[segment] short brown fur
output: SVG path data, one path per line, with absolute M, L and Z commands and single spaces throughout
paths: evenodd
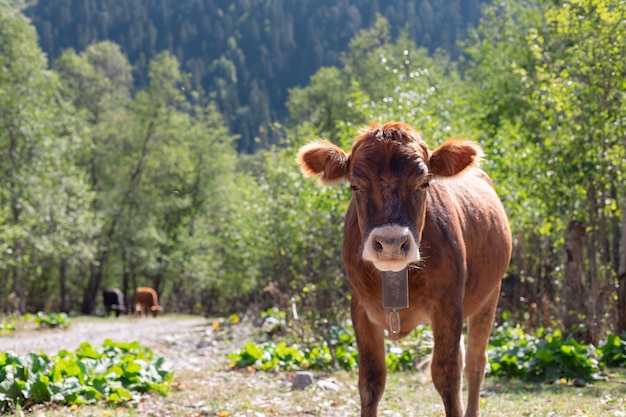
M 135 293 L 134 301 L 135 307 L 135 316 L 139 315 L 144 316 L 151 314 L 156 318 L 162 309 L 158 302 L 158 296 L 156 292 L 153 288 L 147 287 L 138 287 Z
M 345 219 L 343 252 L 345 265 L 352 291 L 351 312 L 359 353 L 359 387 L 362 417 L 375 417 L 386 381 L 384 342 L 385 331 L 393 338 L 404 337 L 420 324 L 431 324 L 435 340 L 431 369 L 433 382 L 443 401 L 447 417 L 460 417 L 464 414 L 461 399 L 462 350 L 460 344 L 464 319 L 468 325 L 465 377 L 468 387 L 466 417 L 479 417 L 479 392 L 486 364 L 486 349 L 494 318 L 502 278 L 508 267 L 511 253 L 511 235 L 506 214 L 489 178 L 478 166 L 483 151 L 475 142 L 453 138 L 431 152 L 413 128 L 402 123 L 391 122 L 381 126 L 375 123 L 362 130 L 348 155 L 328 141 L 310 143 L 302 148 L 297 159 L 304 174 L 310 176 L 321 175 L 320 183 L 348 181 L 354 191 Z M 396 336 L 389 330 L 389 311 L 382 308 L 382 273 L 375 265 L 398 269 L 407 266 L 409 273 L 409 308 L 400 310 L 400 331 Z M 401 232 L 402 246 L 386 253 L 384 237 Z M 373 261 L 363 260 L 366 246 Z

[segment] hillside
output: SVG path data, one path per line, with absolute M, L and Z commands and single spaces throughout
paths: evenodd
M 337 65 L 349 42 L 358 31 L 371 26 L 379 13 L 385 16 L 393 29 L 392 37 L 407 29 L 416 44 L 432 50 L 443 48 L 454 56 L 459 53 L 456 41 L 465 37 L 468 26 L 476 24 L 480 16 L 481 0 L 299 0 L 295 1 L 227 0 L 183 0 L 178 3 L 153 0 L 130 2 L 119 0 L 48 0 L 29 7 L 23 12 L 32 19 L 40 37 L 40 45 L 51 61 L 57 58 L 66 47 L 81 52 L 91 43 L 103 40 L 111 40 L 119 44 L 133 66 L 136 86 L 146 86 L 146 65 L 159 51 L 168 50 L 176 56 L 190 76 L 190 87 L 201 92 L 200 96 L 217 102 L 233 132 L 242 135 L 237 147 L 243 152 L 254 152 L 257 148 L 267 146 L 272 140 L 271 132 L 258 129 L 271 121 L 284 120 L 286 115 L 284 104 L 289 87 L 306 85 L 310 76 L 320 67 Z

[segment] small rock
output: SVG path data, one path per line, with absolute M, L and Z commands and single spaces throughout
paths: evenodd
M 317 386 L 322 389 L 332 391 L 339 391 L 339 387 L 335 380 L 331 378 L 327 379 L 321 380 L 317 382 Z
M 309 372 L 298 372 L 294 374 L 292 380 L 292 384 L 293 388 L 298 390 L 302 390 L 312 384 L 314 379 L 313 374 Z

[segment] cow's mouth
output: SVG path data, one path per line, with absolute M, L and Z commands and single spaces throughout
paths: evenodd
M 372 229 L 365 241 L 362 256 L 364 260 L 372 262 L 377 269 L 382 272 L 388 271 L 393 272 L 399 272 L 407 268 L 410 263 L 415 263 L 419 261 L 420 257 L 417 243 L 409 228 L 405 226 L 395 225 L 387 225 Z

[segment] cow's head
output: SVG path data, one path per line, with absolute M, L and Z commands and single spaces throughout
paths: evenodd
M 155 305 L 151 306 L 151 312 L 153 316 L 153 317 L 157 318 L 159 314 L 162 310 L 162 307 L 160 306 L 153 306 Z
M 437 178 L 454 176 L 469 166 L 477 165 L 483 152 L 475 142 L 459 139 L 450 139 L 433 151 L 429 150 L 417 131 L 402 123 L 388 123 L 382 126 L 374 123 L 368 128 L 363 129 L 357 137 L 350 153 L 346 154 L 340 148 L 325 140 L 320 140 L 304 146 L 299 151 L 297 160 L 304 175 L 310 177 L 319 175 L 319 181 L 325 184 L 347 181 L 352 188 L 359 226 L 363 239 L 362 258 L 373 263 L 379 271 L 399 271 L 420 260 L 419 244 L 426 213 L 426 199 L 430 183 Z

